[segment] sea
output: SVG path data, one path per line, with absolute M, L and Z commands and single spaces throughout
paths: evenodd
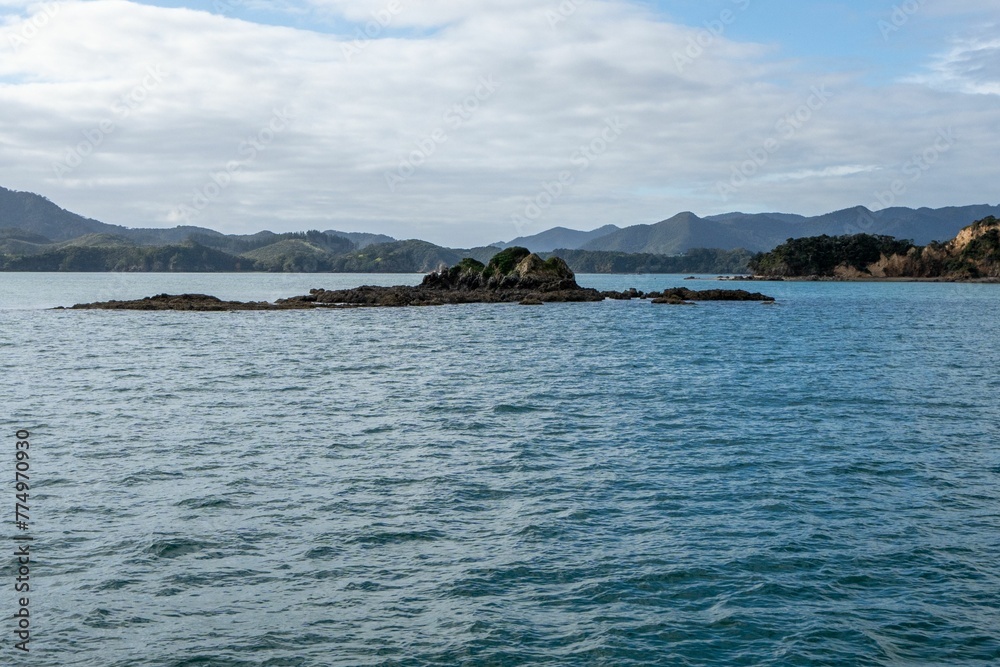
M 120 274 L 1 273 L 0 278 L 0 510 L 4 519 L 0 539 L 0 664 L 56 667 L 637 666 L 1000 665 L 1000 285 L 928 283 L 718 282 L 666 275 L 578 275 L 581 285 L 604 289 L 745 288 L 775 296 L 777 304 L 709 302 L 669 307 L 640 300 L 527 307 L 511 304 L 273 312 L 134 312 L 52 310 L 80 302 L 175 293 L 208 293 L 225 299 L 264 300 L 362 284 L 416 284 L 420 275 Z M 17 471 L 29 477 L 23 496 L 16 498 Z M 31 590 L 14 592 L 20 575 Z M 16 555 L 28 543 L 29 565 Z

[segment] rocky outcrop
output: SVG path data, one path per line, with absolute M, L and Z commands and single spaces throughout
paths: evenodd
M 623 292 L 605 291 L 600 294 L 606 298 L 617 300 L 644 299 L 649 299 L 656 303 L 670 303 L 690 301 L 753 301 L 772 302 L 774 298 L 758 292 L 750 292 L 738 289 L 734 290 L 719 289 L 701 290 L 693 290 L 680 287 L 666 290 L 645 293 L 632 288 Z
M 674 297 L 660 297 L 652 299 L 653 304 L 682 305 L 697 305 L 692 301 L 687 301 Z
M 555 257 L 545 260 L 524 248 L 512 247 L 498 253 L 485 265 L 473 259 L 463 259 L 457 266 L 427 274 L 420 287 L 433 290 L 488 290 L 492 291 L 507 290 L 528 290 L 536 292 L 562 292 L 583 289 L 576 283 L 574 273 L 561 258 Z
M 681 287 L 665 290 L 659 293 L 651 293 L 647 296 L 651 298 L 662 298 L 695 301 L 751 301 L 774 302 L 774 298 L 758 292 L 750 292 L 738 289 L 734 290 L 722 289 L 694 290 Z
M 74 305 L 75 309 L 227 311 L 231 310 L 281 310 L 332 307 L 383 307 L 426 306 L 469 303 L 516 303 L 532 305 L 554 302 L 594 302 L 606 299 L 654 299 L 658 304 L 704 300 L 773 301 L 772 297 L 740 290 L 715 290 L 697 291 L 681 288 L 646 294 L 633 288 L 622 292 L 604 291 L 579 287 L 573 273 L 562 259 L 555 257 L 545 260 L 523 248 L 509 248 L 496 255 L 485 265 L 473 259 L 466 259 L 453 267 L 428 274 L 419 286 L 397 286 L 387 287 L 365 286 L 343 290 L 311 289 L 309 294 L 279 300 L 275 303 L 223 301 L 211 296 L 196 294 L 172 295 L 163 294 L 132 301 L 113 301 Z
M 288 309 L 288 307 L 266 302 L 246 302 L 224 301 L 212 296 L 201 294 L 183 294 L 179 295 L 162 294 L 135 300 L 115 300 L 85 304 L 75 304 L 72 309 L 140 310 L 149 311 L 179 310 L 184 311 L 222 311 L 245 310 L 277 310 Z
M 277 303 L 348 304 L 370 306 L 415 306 L 463 303 L 582 302 L 603 300 L 601 293 L 596 290 L 578 286 L 573 273 L 562 259 L 555 257 L 545 260 L 523 248 L 513 247 L 498 253 L 485 265 L 473 259 L 465 258 L 457 265 L 428 274 L 419 286 L 375 287 L 368 286 L 345 290 L 312 289 L 309 295 L 283 300 Z

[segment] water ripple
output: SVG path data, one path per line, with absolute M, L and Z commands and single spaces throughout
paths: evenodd
M 506 305 L 194 317 L 183 313 L 0 311 L 6 381 L 0 393 L 14 426 L 32 430 L 39 592 L 31 599 L 39 630 L 33 666 L 606 665 L 987 665 L 1000 663 L 1000 394 L 997 294 L 980 286 L 776 284 L 779 310 L 720 303 L 676 311 L 643 303 L 551 304 L 535 311 Z

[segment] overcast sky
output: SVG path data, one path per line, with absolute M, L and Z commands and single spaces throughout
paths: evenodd
M 231 233 L 325 229 L 376 232 L 467 248 L 563 225 L 579 229 L 655 222 L 687 209 L 703 215 L 732 211 L 816 214 L 853 206 L 942 206 L 1000 202 L 1000 37 L 1000 4 L 993 0 L 823 1 L 707 0 L 670 2 L 583 0 L 211 0 L 44 2 L 0 1 L 0 186 L 42 194 L 65 208 L 113 224 L 162 227 L 193 223 Z

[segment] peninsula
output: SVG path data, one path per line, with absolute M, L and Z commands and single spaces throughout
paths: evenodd
M 755 255 L 749 263 L 755 278 L 766 279 L 885 280 L 899 281 L 1000 282 L 1000 220 L 993 216 L 988 216 L 964 228 L 948 243 L 933 242 L 925 246 L 887 236 L 864 234 L 836 237 L 824 236 L 790 239 L 772 251 Z

